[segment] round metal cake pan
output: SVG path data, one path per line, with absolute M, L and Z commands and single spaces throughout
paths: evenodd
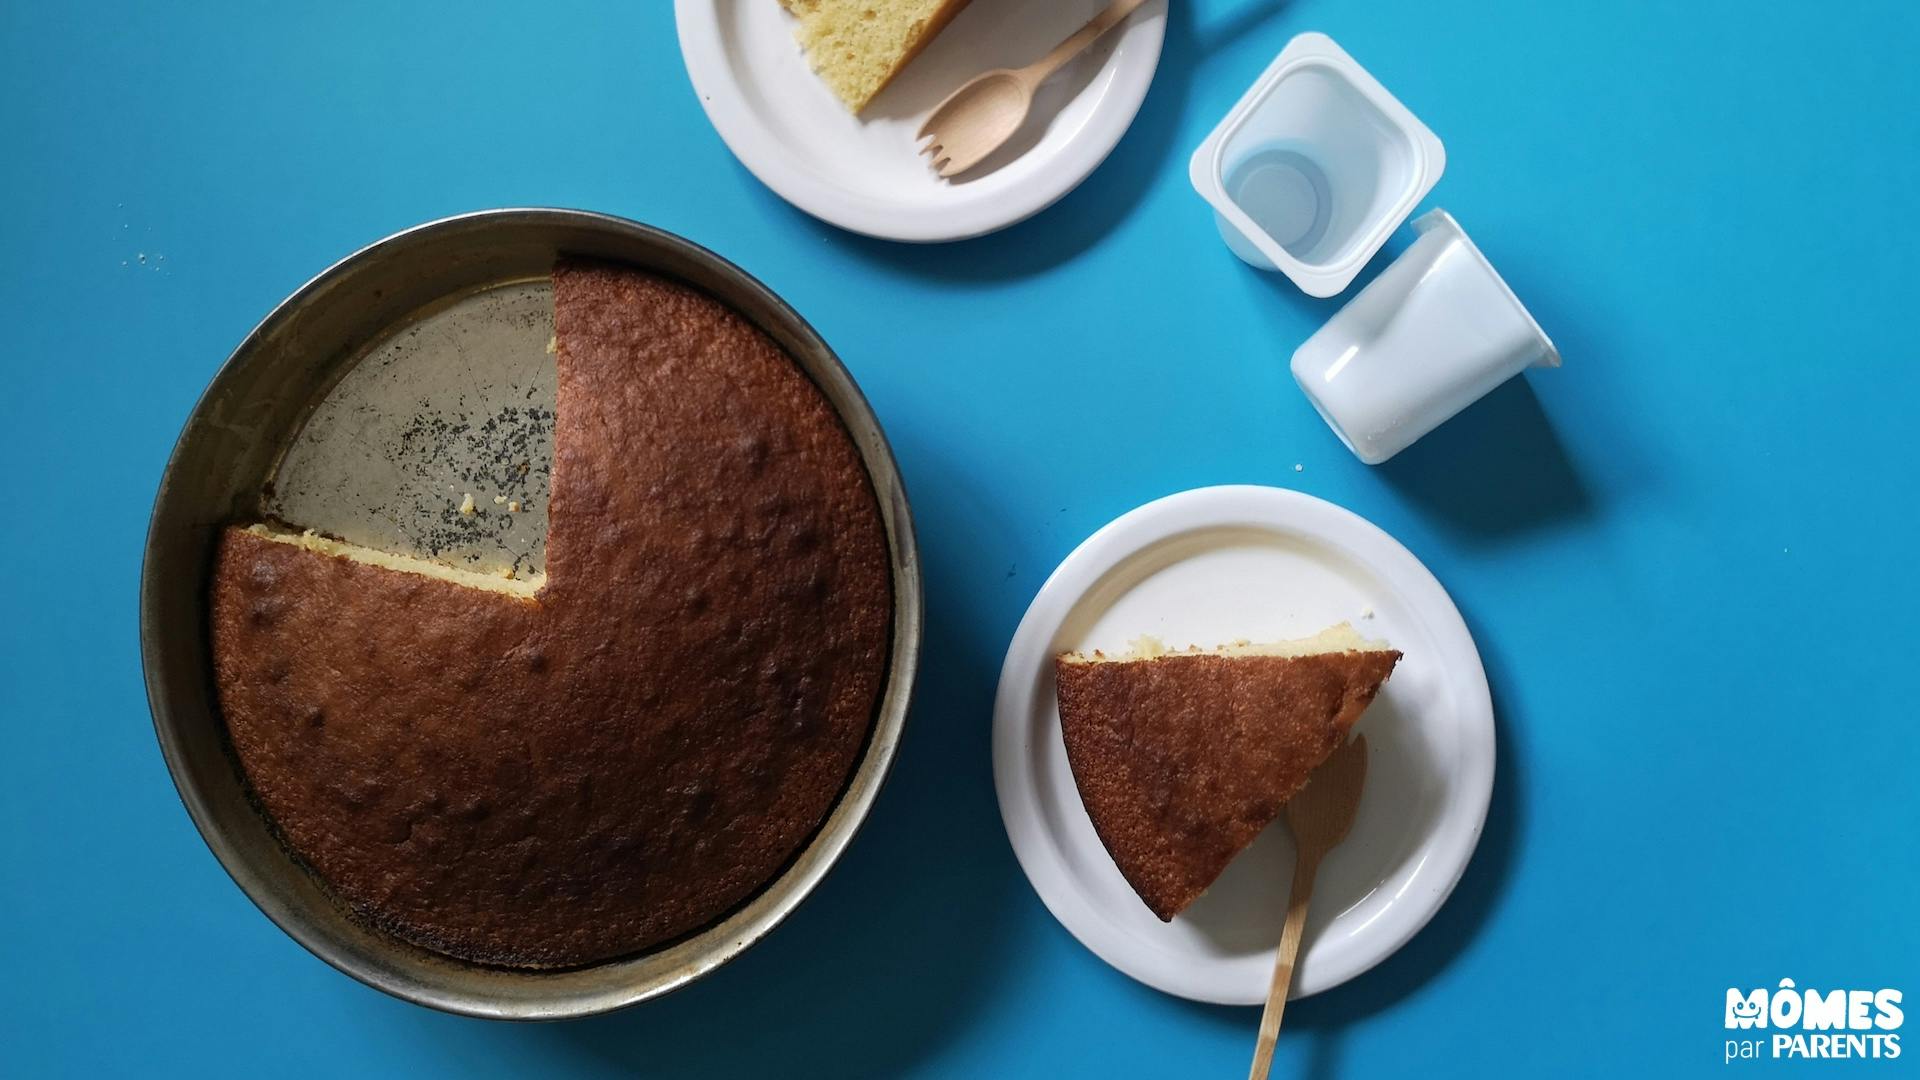
M 421 225 L 372 244 L 329 268 L 285 300 L 248 335 L 216 375 L 188 419 L 161 480 L 150 524 L 142 571 L 140 624 L 143 666 L 158 741 L 183 803 L 215 856 L 245 893 L 283 930 L 327 963 L 377 989 L 437 1009 L 480 1017 L 529 1020 L 560 1019 L 611 1011 L 669 992 L 729 961 L 773 929 L 810 893 L 842 853 L 872 806 L 899 744 L 915 676 L 923 619 L 922 584 L 907 496 L 884 434 L 862 393 L 830 348 L 796 312 L 761 283 L 714 253 L 673 234 L 612 216 L 556 209 L 504 209 L 462 215 Z M 280 454 L 314 407 L 362 355 L 420 311 L 497 285 L 545 277 L 562 254 L 609 260 L 674 277 L 725 301 L 779 342 L 822 390 L 855 440 L 877 497 L 890 544 L 894 607 L 888 677 L 871 736 L 843 794 L 817 833 L 783 872 L 737 909 L 702 931 L 640 955 L 568 971 L 525 971 L 470 964 L 406 944 L 355 921 L 281 846 L 245 791 L 217 709 L 209 658 L 207 596 L 215 540 L 222 525 L 254 519 Z

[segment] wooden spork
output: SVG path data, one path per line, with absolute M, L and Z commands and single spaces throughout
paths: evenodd
M 1340 748 L 1312 774 L 1306 786 L 1285 805 L 1285 817 L 1298 849 L 1289 905 L 1250 1073 L 1250 1080 L 1266 1080 L 1291 983 L 1318 866 L 1323 857 L 1345 839 L 1355 818 L 1366 776 L 1368 760 L 1366 738 L 1362 734 Z
M 1040 60 L 1023 68 L 989 70 L 960 87 L 936 107 L 916 134 L 916 141 L 929 139 L 919 152 L 929 155 L 938 175 L 948 179 L 979 164 L 1019 130 L 1031 108 L 1036 89 L 1052 74 L 1147 1 L 1143 0 L 1113 0 L 1108 7 Z

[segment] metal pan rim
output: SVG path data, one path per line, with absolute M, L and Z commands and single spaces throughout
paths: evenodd
M 864 822 L 892 765 L 912 697 L 924 618 L 919 558 L 907 496 L 889 445 L 859 387 L 826 343 L 783 299 L 734 264 L 683 237 L 637 222 L 591 211 L 519 207 L 463 213 L 413 226 L 367 245 L 321 271 L 282 301 L 246 335 L 214 375 L 184 422 L 158 486 L 143 552 L 139 618 L 143 672 L 157 740 L 181 801 L 212 854 L 254 904 L 287 934 L 332 967 L 378 990 L 441 1011 L 493 1019 L 556 1020 L 608 1012 L 665 994 L 732 960 L 786 919 L 829 872 Z M 343 306 L 332 295 L 390 263 L 450 249 L 485 252 L 490 241 L 509 240 L 539 249 L 549 238 L 559 251 L 619 259 L 685 279 L 730 304 L 780 342 L 821 388 L 858 445 L 888 529 L 894 593 L 894 624 L 888 680 L 869 740 L 839 801 L 810 842 L 784 871 L 733 912 L 698 933 L 638 956 L 556 973 L 495 969 L 442 957 L 377 933 L 317 896 L 321 889 L 270 837 L 265 819 L 247 805 L 248 821 L 235 811 L 245 792 L 230 762 L 209 765 L 209 736 L 220 728 L 204 660 L 205 557 L 213 524 L 200 490 L 218 483 L 185 475 L 208 456 L 209 425 L 223 423 L 251 368 L 268 363 L 277 344 L 319 305 Z M 342 364 L 352 342 L 321 348 Z M 186 615 L 198 612 L 201 625 L 188 629 Z

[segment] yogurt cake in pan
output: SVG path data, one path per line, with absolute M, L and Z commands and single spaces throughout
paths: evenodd
M 726 305 L 680 282 L 611 264 L 564 259 L 553 271 L 557 400 L 545 573 L 528 579 L 486 576 L 267 524 L 229 526 L 219 540 L 211 581 L 210 640 L 218 704 L 247 783 L 290 851 L 363 921 L 413 944 L 470 962 L 524 968 L 571 968 L 640 952 L 711 924 L 776 876 L 823 823 L 863 751 L 886 680 L 893 611 L 887 532 L 858 450 L 822 392 L 768 336 Z

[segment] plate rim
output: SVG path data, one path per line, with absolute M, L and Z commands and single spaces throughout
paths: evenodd
M 869 237 L 913 243 L 939 243 L 970 239 L 1010 227 L 1043 211 L 1078 187 L 1109 155 L 1130 128 L 1150 89 L 1164 49 L 1167 0 L 1151 0 L 1120 32 L 1129 43 L 1137 36 L 1148 53 L 1144 64 L 1116 69 L 1114 86 L 1090 116 L 1080 135 L 1069 141 L 1049 168 L 996 197 L 966 208 L 933 207 L 907 215 L 898 207 L 873 202 L 817 177 L 790 159 L 729 75 L 717 0 L 675 0 L 676 30 L 686 74 L 709 122 L 733 156 L 768 189 L 796 208 L 828 224 Z M 1103 106 L 1117 97 L 1123 99 L 1110 109 Z M 1108 63 L 1122 54 L 1117 49 Z
M 1439 821 L 1461 820 L 1430 831 L 1424 844 L 1453 861 L 1442 886 L 1425 892 L 1425 900 L 1404 919 L 1384 927 L 1377 943 L 1337 970 L 1323 966 L 1305 971 L 1290 997 L 1296 999 L 1334 988 L 1369 970 L 1403 947 L 1431 921 L 1461 880 L 1483 833 L 1497 770 L 1495 724 L 1484 664 L 1465 620 L 1437 578 L 1411 551 L 1373 523 L 1329 501 L 1291 489 L 1259 485 L 1219 485 L 1189 489 L 1151 500 L 1102 525 L 1066 556 L 1037 591 L 1009 643 L 994 697 L 992 752 L 996 796 L 1010 844 L 1031 887 L 1061 927 L 1108 965 L 1147 986 L 1189 1000 L 1228 1005 L 1259 1004 L 1192 978 L 1173 978 L 1135 959 L 1114 937 L 1101 933 L 1095 907 L 1062 871 L 1057 844 L 1042 822 L 1026 734 L 1040 660 L 1059 625 L 1087 589 L 1062 596 L 1059 591 L 1083 580 L 1088 588 L 1135 553 L 1182 533 L 1240 524 L 1275 530 L 1282 522 L 1298 536 L 1354 559 L 1390 583 L 1431 625 L 1436 636 L 1464 644 L 1470 670 L 1444 670 L 1447 682 L 1463 695 L 1462 716 L 1470 723 L 1457 780 L 1465 811 L 1449 807 Z M 1328 534 L 1329 529 L 1342 531 L 1369 549 L 1364 553 Z M 1397 565 L 1389 579 L 1376 554 Z

